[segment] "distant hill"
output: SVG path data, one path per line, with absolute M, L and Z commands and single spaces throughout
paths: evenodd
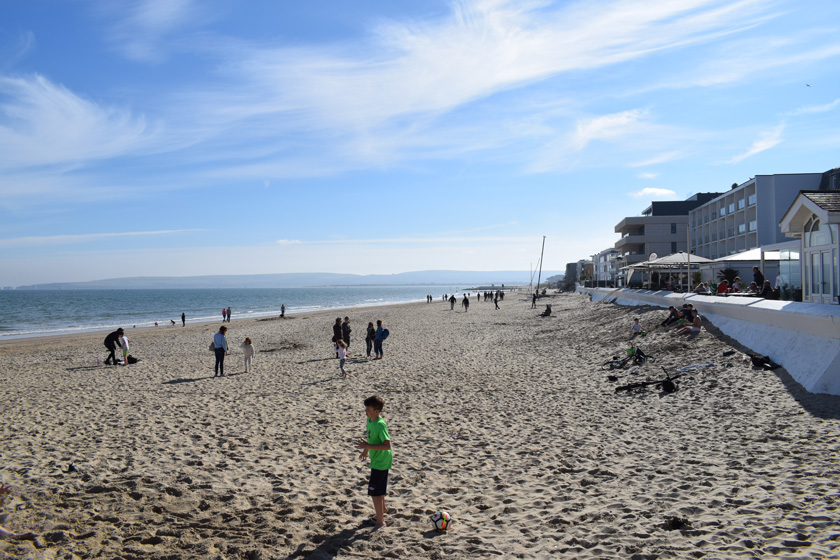
M 322 273 L 293 273 L 246 275 L 225 275 L 182 277 L 136 277 L 108 279 L 85 282 L 51 283 L 23 286 L 16 288 L 23 290 L 123 289 L 188 289 L 211 288 L 279 288 L 329 286 L 394 285 L 449 285 L 466 287 L 499 285 L 528 285 L 531 279 L 528 271 L 463 271 L 438 270 L 410 272 L 388 275 L 365 275 Z M 557 274 L 557 271 L 543 271 L 543 274 Z

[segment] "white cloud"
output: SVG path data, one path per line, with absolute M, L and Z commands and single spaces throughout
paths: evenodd
M 632 197 L 637 198 L 672 197 L 676 197 L 676 192 L 672 190 L 668 189 L 656 188 L 645 188 L 639 191 L 628 193 L 628 196 Z
M 14 238 L 0 239 L 0 247 L 4 248 L 52 245 L 63 245 L 85 243 L 92 241 L 98 241 L 106 239 L 123 237 L 156 236 L 179 234 L 185 233 L 207 231 L 202 229 L 185 229 L 181 230 L 167 230 L 136 232 L 121 232 L 63 235 L 22 237 Z
M 129 58 L 137 61 L 156 62 L 165 57 L 165 52 L 161 45 L 162 39 L 212 12 L 208 6 L 200 6 L 193 0 L 156 0 L 124 1 L 106 0 L 101 8 L 118 19 L 111 29 L 111 39 L 116 48 L 121 51 Z
M 774 128 L 760 132 L 758 137 L 753 143 L 750 149 L 744 153 L 733 157 L 726 163 L 738 163 L 747 158 L 774 147 L 782 142 L 782 133 L 784 129 L 784 122 Z
M 840 104 L 840 99 L 837 99 L 832 102 L 827 104 L 821 105 L 802 107 L 797 109 L 790 114 L 795 116 L 799 115 L 810 114 L 815 114 L 827 112 L 831 111 L 837 108 Z
M 659 175 L 659 173 L 647 172 L 645 173 L 640 173 L 637 177 L 644 179 L 656 179 Z
M 282 239 L 275 241 L 276 244 L 281 245 L 290 245 L 299 244 L 302 242 L 299 240 Z
M 142 116 L 137 117 L 125 110 L 101 106 L 39 76 L 24 78 L 0 77 L 0 94 L 7 99 L 0 107 L 0 170 L 20 169 L 32 166 L 48 166 L 52 165 L 75 166 L 85 161 L 105 159 L 151 147 L 151 140 L 156 131 L 151 130 Z

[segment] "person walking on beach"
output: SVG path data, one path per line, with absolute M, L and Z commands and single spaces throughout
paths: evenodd
M 373 526 L 375 532 L 385 527 L 384 515 L 387 511 L 385 504 L 385 497 L 387 492 L 388 472 L 392 466 L 393 458 L 390 438 L 385 420 L 380 416 L 385 403 L 379 396 L 374 395 L 364 400 L 366 419 L 366 439 L 361 439 L 356 442 L 356 447 L 362 450 L 359 459 L 364 461 L 370 454 L 370 464 L 371 472 L 368 484 L 368 495 L 372 497 L 375 514 L 375 519 L 365 521 L 363 524 Z
M 123 366 L 128 366 L 129 344 L 129 340 L 123 333 L 119 339 L 122 351 L 123 357 Z
M 450 306 L 450 310 L 454 310 L 454 306 L 456 302 L 456 298 L 453 293 L 453 295 L 449 298 Z
M 185 323 L 186 317 L 184 312 L 183 311 L 181 315 L 182 327 L 185 327 Z
M 337 342 L 337 346 L 339 358 L 339 366 L 342 377 L 346 379 L 347 375 L 344 367 L 347 357 L 348 347 L 344 340 L 340 340 Z
M 227 314 L 227 312 L 226 308 L 223 308 L 222 310 L 223 324 L 226 320 Z
M 225 334 L 227 330 L 227 326 L 221 326 L 218 332 L 214 336 L 213 342 L 215 358 L 214 378 L 218 375 L 223 376 L 224 374 L 224 358 L 229 352 L 229 350 Z
M 244 367 L 245 373 L 250 373 L 252 362 L 256 352 L 255 348 L 250 338 L 246 337 L 244 341 L 240 346 L 243 350 L 244 356 Z
M 281 304 L 281 313 L 280 318 L 285 318 L 285 305 L 283 304 Z
M 376 321 L 377 326 L 374 337 L 374 345 L 375 359 L 382 359 L 384 354 L 382 345 L 384 338 L 384 332 L 381 319 Z
M 496 310 L 500 309 L 498 305 L 499 297 L 499 292 L 497 292 L 496 291 L 494 300 L 495 308 Z
M 535 309 L 536 307 L 536 305 L 537 295 L 535 291 L 534 294 L 532 296 L 532 304 L 531 309 Z
M 352 330 L 349 323 L 350 323 L 349 317 L 345 317 L 343 322 L 341 326 L 342 338 L 348 349 L 350 345 L 350 334 Z
M 227 307 L 227 322 L 230 323 L 232 315 L 231 308 L 229 307 Z
M 468 298 L 466 294 L 465 294 L 463 299 L 462 301 L 462 305 L 464 308 L 465 312 L 468 312 L 468 310 L 470 303 Z
M 116 349 L 120 339 L 125 331 L 121 327 L 116 330 L 105 337 L 104 344 L 110 353 L 104 362 L 107 365 L 117 365 L 117 359 L 115 355 Z

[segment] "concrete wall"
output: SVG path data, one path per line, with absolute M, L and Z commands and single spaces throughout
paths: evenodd
M 579 292 L 591 294 L 593 301 L 600 301 L 609 296 L 609 301 L 621 305 L 653 305 L 666 308 L 671 304 L 678 308 L 684 303 L 690 303 L 724 333 L 756 352 L 767 356 L 781 365 L 809 392 L 840 395 L 840 306 L 766 300 L 758 298 L 719 297 L 624 289 L 619 291 L 578 287 Z

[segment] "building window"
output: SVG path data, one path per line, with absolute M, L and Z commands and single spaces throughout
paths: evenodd
M 677 251 L 677 242 L 671 242 L 671 253 L 676 253 Z
M 748 231 L 752 232 L 755 231 L 756 231 L 757 224 L 755 220 L 751 221 L 749 223 Z
M 728 207 L 728 212 L 729 214 L 733 214 L 735 211 L 735 203 L 731 203 Z
M 755 205 L 756 201 L 756 194 L 750 194 L 748 198 L 748 205 L 751 206 Z
M 677 224 L 675 223 L 671 223 L 671 234 L 676 234 L 677 232 Z
M 720 209 L 720 217 L 724 217 L 726 214 L 726 209 L 727 208 L 723 207 L 721 208 Z
M 745 205 L 745 200 L 743 199 L 739 199 L 738 202 L 738 209 L 740 210 L 744 209 Z
M 739 224 L 738 227 L 738 233 L 741 234 L 745 233 L 746 231 L 746 224 Z

